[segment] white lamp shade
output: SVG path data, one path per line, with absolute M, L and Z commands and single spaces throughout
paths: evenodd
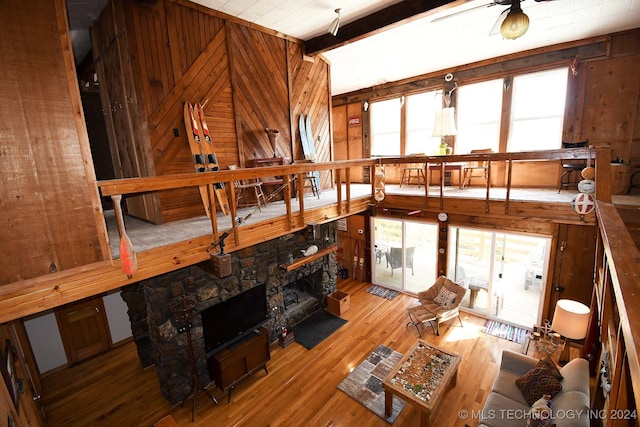
M 433 137 L 441 136 L 457 135 L 455 123 L 455 111 L 454 107 L 448 107 L 441 110 L 435 112 L 435 120 L 433 132 Z
M 566 299 L 562 299 L 557 302 L 553 318 L 552 326 L 552 330 L 569 339 L 581 339 L 585 338 L 587 331 L 590 315 L 590 309 L 585 305 L 576 301 Z

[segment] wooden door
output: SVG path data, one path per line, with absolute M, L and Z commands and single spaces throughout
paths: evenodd
M 595 227 L 566 224 L 560 224 L 559 229 L 552 284 L 547 284 L 552 287 L 546 317 L 543 312 L 543 319 L 552 319 L 557 301 L 561 299 L 569 299 L 577 301 L 589 306 L 593 288 L 593 271 L 595 260 Z
M 81 301 L 77 303 L 67 305 L 56 310 L 56 318 L 69 364 L 72 365 L 111 348 L 111 339 L 106 317 L 102 298 L 98 297 Z

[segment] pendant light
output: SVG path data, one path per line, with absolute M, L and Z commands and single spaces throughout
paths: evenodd
M 333 21 L 327 30 L 329 34 L 334 35 L 332 36 L 337 36 L 340 24 L 340 18 L 341 8 L 337 8 L 336 10 L 335 8 L 335 13 L 338 15 Z
M 504 38 L 509 39 L 516 39 L 525 34 L 529 26 L 529 18 L 522 10 L 520 4 L 520 0 L 512 0 L 512 5 L 506 17 L 501 25 L 500 31 Z

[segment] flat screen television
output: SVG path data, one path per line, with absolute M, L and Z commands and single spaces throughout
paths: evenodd
M 266 284 L 260 284 L 235 296 L 201 311 L 202 326 L 206 353 L 210 354 L 230 345 L 248 335 L 268 320 L 268 312 L 266 298 Z

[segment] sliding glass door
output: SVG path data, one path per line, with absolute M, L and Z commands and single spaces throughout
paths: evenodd
M 426 289 L 432 285 L 436 279 L 437 259 L 437 225 L 410 221 L 372 218 L 373 239 L 373 283 L 413 294 Z
M 462 306 L 484 316 L 515 325 L 529 328 L 540 322 L 540 312 L 544 293 L 550 243 L 551 238 L 511 233 L 503 233 L 454 227 L 450 227 L 449 254 L 449 275 L 469 289 Z

